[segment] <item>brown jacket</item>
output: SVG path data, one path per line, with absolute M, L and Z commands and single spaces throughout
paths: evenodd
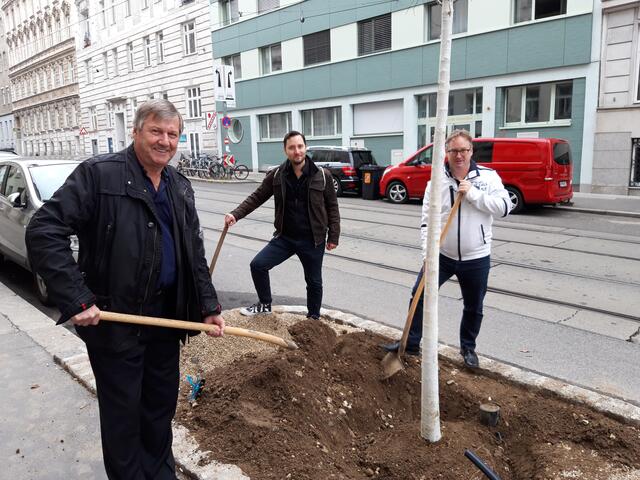
M 318 167 L 307 157 L 306 161 L 310 163 L 310 177 L 308 190 L 309 196 L 309 217 L 315 244 L 319 245 L 325 241 L 338 245 L 340 230 L 340 217 L 338 204 L 331 173 Z M 238 206 L 231 213 L 237 221 L 245 217 L 265 202 L 273 195 L 275 204 L 275 216 L 274 223 L 276 235 L 280 235 L 283 230 L 286 187 L 283 177 L 283 172 L 289 160 L 286 160 L 283 164 L 267 173 L 261 185 Z

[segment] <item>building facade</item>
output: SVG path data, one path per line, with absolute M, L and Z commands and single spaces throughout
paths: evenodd
M 80 154 L 80 138 L 76 120 L 79 112 L 79 101 L 77 80 L 75 70 L 75 29 L 77 21 L 74 5 L 67 0 L 6 0 L 1 4 L 6 23 L 6 39 L 8 50 L 9 75 L 13 105 L 15 139 L 17 153 L 30 156 L 74 156 Z
M 149 99 L 164 98 L 174 103 L 185 119 L 185 129 L 179 143 L 179 150 L 186 153 L 217 152 L 215 125 L 208 130 L 204 119 L 207 113 L 216 112 L 213 97 L 213 63 L 208 0 L 81 0 L 77 2 L 82 32 L 78 40 L 77 51 L 81 104 L 82 108 L 81 125 L 83 129 L 83 152 L 90 154 L 118 151 L 130 143 L 134 116 L 138 106 Z
M 8 56 L 6 40 L 6 19 L 0 11 L 0 151 L 15 150 L 15 139 L 13 131 L 13 119 L 9 74 Z
M 594 151 L 593 178 L 593 192 L 602 193 L 640 195 L 640 0 L 602 0 L 602 48 L 600 88 Z
M 229 135 L 237 160 L 262 170 L 284 160 L 280 139 L 289 128 L 304 132 L 310 145 L 361 145 L 372 150 L 380 165 L 398 162 L 432 139 L 435 123 L 435 96 L 437 88 L 441 7 L 434 1 L 400 0 L 362 3 L 356 0 L 338 1 L 220 0 L 212 4 L 214 62 L 235 65 L 237 107 L 229 112 L 234 119 Z M 477 136 L 513 137 L 517 136 L 560 137 L 570 140 L 574 159 L 574 187 L 590 189 L 598 82 L 599 38 L 598 2 L 590 0 L 456 0 L 454 18 L 448 129 L 465 128 Z

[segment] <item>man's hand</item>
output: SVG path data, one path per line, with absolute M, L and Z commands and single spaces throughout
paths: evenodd
M 77 314 L 71 318 L 72 323 L 77 326 L 83 326 L 98 325 L 100 318 L 100 309 L 94 305 L 89 308 Z
M 327 250 L 332 250 L 336 248 L 337 246 L 338 245 L 330 242 L 327 242 L 326 247 Z
M 227 213 L 224 218 L 225 225 L 229 227 L 233 226 L 236 222 L 236 218 L 232 215 L 233 214 Z
M 459 187 L 458 191 L 463 194 L 466 194 L 472 187 L 472 183 L 467 180 L 461 180 L 459 184 Z
M 211 315 L 204 318 L 203 323 L 208 324 L 217 325 L 218 328 L 215 330 L 206 332 L 207 335 L 214 337 L 220 337 L 224 335 L 225 320 L 222 315 Z

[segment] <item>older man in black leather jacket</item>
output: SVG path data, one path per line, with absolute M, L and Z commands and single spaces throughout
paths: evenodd
M 145 102 L 138 110 L 134 119 L 133 144 L 121 152 L 96 156 L 80 164 L 61 188 L 34 216 L 27 229 L 27 243 L 32 266 L 42 277 L 62 314 L 59 323 L 71 320 L 86 345 L 96 380 L 105 468 L 109 479 L 175 479 L 175 467 L 171 449 L 171 421 L 175 413 L 179 380 L 179 342 L 187 336 L 184 331 L 100 321 L 100 310 L 205 322 L 219 326 L 214 335 L 222 335 L 224 326 L 216 293 L 209 276 L 193 191 L 189 181 L 168 165 L 176 150 L 183 123 L 180 113 L 166 99 Z M 68 239 L 71 234 L 78 235 L 80 246 L 78 263 L 73 260 Z

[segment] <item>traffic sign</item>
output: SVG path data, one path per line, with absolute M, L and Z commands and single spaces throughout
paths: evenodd
M 87 133 L 87 129 L 86 131 L 85 127 L 81 127 L 79 133 L 81 135 L 86 135 Z
M 207 112 L 206 115 L 206 129 L 209 130 L 216 130 L 217 128 L 216 117 L 217 119 L 217 113 L 215 112 Z
M 222 124 L 225 128 L 229 128 L 231 124 L 231 119 L 229 116 L 225 115 L 222 120 Z
M 230 137 L 225 137 L 224 140 L 224 144 L 227 145 L 230 143 L 229 138 Z
M 214 79 L 214 97 L 216 101 L 225 101 L 229 107 L 235 107 L 236 103 L 235 84 L 235 76 L 234 67 L 229 65 L 214 65 L 214 69 L 213 73 Z

